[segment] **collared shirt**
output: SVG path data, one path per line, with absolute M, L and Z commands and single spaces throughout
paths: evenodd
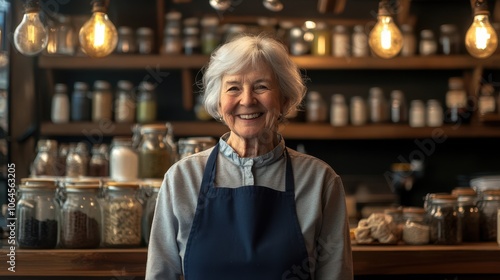
M 317 158 L 288 149 L 294 173 L 296 207 L 297 214 L 309 256 L 308 264 L 311 268 L 313 280 L 347 280 L 353 278 L 351 248 L 344 190 L 341 179 L 328 164 Z M 166 173 L 159 193 L 149 241 L 146 279 L 178 279 L 183 273 L 183 261 L 185 250 L 197 204 L 200 187 L 206 163 L 212 149 L 210 149 L 182 159 L 173 165 Z M 269 187 L 281 191 L 285 191 L 285 171 L 286 159 L 284 155 L 285 143 L 280 135 L 280 143 L 271 151 L 255 158 L 241 158 L 226 142 L 229 132 L 219 139 L 220 149 L 217 160 L 215 186 L 234 188 L 246 185 L 257 185 Z M 283 279 L 299 279 L 306 268 L 297 267 L 292 271 L 286 272 Z M 206 258 L 210 257 L 209 251 Z

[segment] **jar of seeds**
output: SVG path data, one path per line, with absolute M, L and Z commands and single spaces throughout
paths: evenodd
M 458 206 L 457 197 L 450 194 L 444 194 L 442 195 L 435 195 L 432 200 L 428 214 L 428 221 L 430 228 L 430 241 L 432 244 L 451 245 L 461 243 L 462 239 L 461 234 L 461 225 L 458 218 Z
M 16 207 L 17 221 L 17 231 L 16 235 L 18 248 L 31 249 L 51 249 L 56 247 L 58 238 L 59 214 L 59 205 L 56 199 L 57 180 L 51 179 L 29 178 L 22 178 L 19 187 L 19 199 Z
M 495 241 L 497 238 L 497 212 L 500 207 L 500 190 L 497 189 L 493 190 L 487 190 L 483 191 L 479 199 L 477 204 L 479 209 L 480 215 L 480 229 L 481 241 Z
M 138 198 L 138 192 L 140 185 L 134 182 L 108 182 L 105 186 L 105 194 L 103 228 L 103 246 L 108 247 L 135 247 L 141 245 L 141 230 L 142 206 Z
M 403 218 L 404 222 L 403 229 L 402 238 L 405 243 L 409 245 L 423 245 L 429 243 L 429 227 L 425 221 L 425 209 L 418 207 L 407 207 L 403 209 Z
M 98 200 L 98 196 L 100 185 L 98 181 L 94 181 L 94 183 L 74 181 L 65 184 L 64 196 L 65 198 L 62 206 L 61 217 L 60 244 L 62 248 L 77 249 L 83 249 L 96 248 L 100 246 L 101 238 L 101 208 Z

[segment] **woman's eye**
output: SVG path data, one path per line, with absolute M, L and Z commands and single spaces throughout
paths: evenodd
M 254 87 L 254 89 L 256 92 L 260 92 L 270 89 L 265 85 L 258 85 Z

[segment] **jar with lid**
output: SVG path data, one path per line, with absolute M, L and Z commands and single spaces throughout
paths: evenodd
M 435 99 L 431 99 L 427 101 L 426 117 L 427 125 L 427 126 L 432 127 L 438 127 L 442 125 L 443 123 L 444 116 L 443 115 L 443 110 L 439 101 Z
M 483 116 L 487 114 L 490 114 L 495 113 L 496 109 L 496 102 L 494 94 L 494 88 L 492 84 L 490 83 L 486 83 L 481 86 L 478 101 L 478 110 L 480 115 Z
M 298 56 L 307 54 L 310 50 L 310 46 L 309 45 L 304 39 L 304 30 L 301 29 L 303 28 L 297 27 L 293 27 L 290 29 L 289 36 L 289 51 L 292 56 Z
M 202 30 L 201 41 L 201 48 L 203 54 L 209 55 L 216 49 L 220 42 L 220 36 L 218 26 L 219 28 L 219 19 L 214 16 L 204 16 L 201 21 Z
M 437 52 L 437 44 L 436 40 L 434 36 L 434 32 L 429 29 L 428 29 L 421 30 L 420 35 L 419 51 L 420 55 L 424 56 L 435 55 Z
M 440 53 L 444 55 L 455 55 L 460 53 L 460 39 L 456 25 L 452 24 L 444 24 L 440 26 L 440 35 L 439 39 L 440 47 Z
M 136 116 L 137 122 L 142 124 L 145 123 L 150 123 L 155 121 L 157 116 L 157 102 L 156 98 L 155 87 L 151 82 L 144 81 L 139 84 L 137 102 L 137 111 Z
M 92 122 L 99 122 L 104 120 L 111 121 L 112 119 L 112 108 L 113 98 L 110 84 L 106 81 L 98 80 L 94 82 L 94 90 L 92 96 Z
M 109 165 L 110 171 L 110 176 L 111 180 L 116 181 L 136 181 L 138 178 L 139 165 L 139 161 L 138 154 L 132 146 L 132 139 L 128 137 L 114 137 L 111 145 Z
M 116 53 L 123 54 L 131 54 L 136 52 L 136 43 L 132 28 L 131 28 L 127 26 L 120 26 L 118 29 L 118 40 L 116 50 L 115 48 Z
M 77 181 L 66 184 L 63 192 L 64 198 L 64 202 L 61 209 L 61 215 L 60 243 L 63 248 L 74 249 L 85 249 L 96 248 L 100 246 L 101 238 L 101 207 L 98 198 L 100 186 L 98 182 L 93 184 L 83 183 L 81 184 Z
M 461 231 L 462 232 L 460 221 L 458 218 L 458 204 L 457 199 L 454 195 L 447 194 L 437 195 L 433 197 L 427 217 L 430 228 L 430 241 L 432 244 L 449 245 L 460 244 L 462 241 Z
M 58 176 L 57 162 L 57 158 L 58 144 L 56 140 L 42 139 L 37 141 L 37 154 L 31 166 L 31 176 Z
M 377 87 L 373 87 L 369 89 L 369 100 L 368 100 L 370 116 L 370 121 L 373 123 L 382 123 L 387 121 L 388 117 L 388 106 L 387 101 L 385 97 L 381 88 Z
M 426 112 L 424 102 L 421 100 L 412 100 L 410 104 L 409 119 L 409 125 L 412 127 L 424 127 L 426 122 Z
M 352 56 L 355 57 L 367 57 L 369 54 L 368 36 L 366 32 L 365 31 L 365 26 L 363 25 L 355 25 L 353 29 L 352 40 Z
M 72 24 L 71 19 L 69 16 L 58 14 L 60 15 L 54 15 L 56 22 L 48 20 L 49 32 L 49 42 L 46 49 L 47 53 L 52 54 L 69 55 L 73 55 L 75 52 L 76 38 L 74 30 Z
M 190 155 L 203 151 L 212 147 L 216 144 L 216 140 L 211 137 L 189 137 L 187 138 L 183 138 L 179 139 L 178 143 L 179 151 L 179 159 L 181 159 Z
M 156 203 L 158 196 L 159 191 L 163 180 L 146 180 L 141 183 L 143 187 L 146 194 L 145 197 L 146 197 L 144 209 L 144 212 L 142 216 L 142 234 L 145 244 L 149 244 L 149 240 L 151 229 L 152 224 L 154 216 Z
M 133 86 L 131 82 L 127 80 L 120 80 L 117 84 L 117 90 L 115 100 L 114 109 L 115 107 L 114 114 L 114 118 L 115 122 L 120 123 L 133 123 L 135 119 L 135 115 L 136 107 L 135 98 L 133 90 Z
M 22 178 L 18 189 L 19 193 L 19 199 L 16 206 L 17 222 L 17 231 L 16 236 L 18 248 L 29 249 L 52 249 L 56 247 L 58 240 L 60 207 L 56 199 L 56 194 L 57 182 L 52 179 L 46 179 Z
M 320 93 L 316 91 L 311 91 L 307 94 L 306 113 L 306 122 L 327 122 L 327 106 Z
M 424 208 L 416 207 L 405 207 L 403 210 L 403 222 L 402 239 L 406 244 L 413 245 L 424 245 L 429 243 L 430 239 L 430 229 L 425 220 L 426 212 Z
M 448 81 L 448 90 L 446 94 L 446 106 L 445 121 L 448 123 L 456 123 L 461 124 L 470 122 L 471 116 L 472 115 L 469 110 L 467 94 L 465 89 L 463 77 L 450 77 Z
M 314 30 L 313 28 L 313 33 L 314 37 L 312 43 L 311 50 L 311 54 L 317 56 L 327 56 L 331 54 L 331 49 L 332 49 L 331 45 L 332 37 L 331 33 L 326 22 L 317 22 Z
M 51 109 L 51 121 L 54 123 L 68 123 L 70 118 L 70 107 L 69 98 L 67 92 L 67 86 L 61 83 L 57 83 L 55 86 L 55 92 L 52 98 Z
M 141 128 L 141 141 L 138 147 L 139 163 L 139 178 L 143 179 L 156 178 L 163 178 L 165 173 L 172 164 L 172 156 L 169 148 L 165 142 L 165 138 L 167 133 L 167 128 L 162 125 L 143 125 Z
M 69 150 L 69 144 L 67 143 L 60 143 L 58 144 L 57 161 L 57 165 L 58 175 L 56 176 L 65 176 L 66 172 L 66 161 Z
M 148 27 L 141 27 L 136 30 L 136 39 L 137 49 L 139 54 L 152 54 L 154 51 L 154 33 L 152 29 Z
M 109 177 L 109 163 L 107 157 L 107 144 L 95 144 L 93 145 L 89 165 L 89 170 L 88 175 L 94 177 Z
M 340 25 L 336 25 L 333 29 L 332 38 L 332 53 L 334 57 L 349 57 L 350 55 L 350 35 L 347 26 L 338 24 Z
M 406 57 L 413 56 L 416 54 L 417 46 L 417 41 L 414 30 L 413 26 L 409 24 L 402 24 L 401 26 L 401 30 L 403 38 L 403 45 L 401 51 L 401 56 Z
M 199 28 L 196 26 L 186 26 L 183 31 L 184 38 L 183 43 L 183 51 L 185 55 L 200 54 L 201 52 L 201 45 L 199 37 Z
M 72 121 L 91 121 L 91 99 L 89 98 L 88 85 L 83 82 L 74 82 L 74 89 L 71 98 L 71 108 L 70 112 Z
M 497 189 L 493 190 L 491 189 L 483 191 L 480 197 L 479 197 L 477 205 L 478 205 L 480 216 L 480 232 L 482 241 L 495 241 L 497 237 L 497 212 L 500 207 L 500 190 Z
M 66 159 L 66 165 L 65 176 L 68 177 L 77 177 L 84 176 L 86 175 L 86 171 L 85 160 L 82 156 L 77 150 L 77 144 L 75 143 L 70 143 L 69 148 Z
M 351 124 L 355 126 L 359 126 L 364 125 L 367 121 L 367 108 L 365 100 L 360 96 L 355 96 L 351 98 L 350 107 L 350 118 Z
M 141 224 L 143 208 L 138 198 L 139 183 L 125 182 L 107 182 L 105 185 L 105 197 L 103 209 L 103 236 L 102 245 L 106 247 L 136 247 L 141 245 Z
M 391 93 L 390 114 L 390 118 L 392 123 L 406 123 L 408 119 L 408 112 L 406 103 L 403 91 L 399 90 L 393 90 Z
M 166 23 L 164 29 L 164 35 L 162 47 L 161 52 L 163 54 L 182 54 L 182 47 L 181 24 L 181 20 L 182 14 L 176 11 L 172 11 L 165 14 L 165 21 Z
M 348 108 L 346 104 L 344 96 L 341 94 L 333 94 L 331 98 L 330 122 L 331 126 L 346 126 L 348 123 Z
M 479 210 L 476 204 L 477 199 L 477 195 L 474 189 L 467 187 L 459 187 L 452 190 L 453 195 L 457 196 L 458 204 L 458 218 L 462 226 L 462 242 L 480 242 L 480 215 Z

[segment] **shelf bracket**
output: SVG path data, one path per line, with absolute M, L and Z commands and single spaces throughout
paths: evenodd
M 183 106 L 185 110 L 189 111 L 193 109 L 193 77 L 190 69 L 182 69 L 182 88 L 183 102 Z

